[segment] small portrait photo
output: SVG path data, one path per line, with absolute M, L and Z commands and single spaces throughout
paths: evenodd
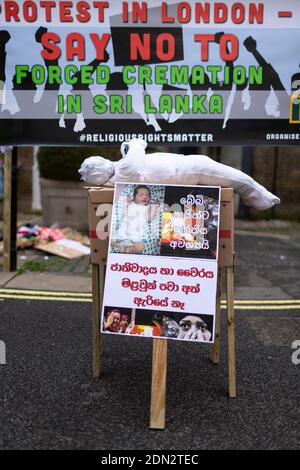
M 131 323 L 132 319 L 132 310 L 127 308 L 105 307 L 104 312 L 102 330 L 104 332 L 116 333 L 121 334 L 130 334 L 132 327 Z
M 111 236 L 110 253 L 120 253 L 146 255 L 160 255 L 160 237 L 164 199 L 164 186 L 137 184 L 116 184 Z

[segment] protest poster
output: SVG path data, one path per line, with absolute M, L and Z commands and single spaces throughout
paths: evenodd
M 108 252 L 101 325 L 103 333 L 145 337 L 155 337 L 213 343 L 214 338 L 214 329 L 216 302 L 220 201 L 220 187 L 185 186 L 127 183 L 117 183 L 115 189 L 110 240 Z
M 0 1 L 0 145 L 76 145 L 119 144 L 134 137 L 139 137 L 158 145 L 196 146 L 203 145 L 298 145 L 300 138 L 300 75 L 298 54 L 300 9 L 298 0 L 286 0 L 283 5 L 280 0 L 208 2 L 171 0 L 131 1 L 25 1 Z

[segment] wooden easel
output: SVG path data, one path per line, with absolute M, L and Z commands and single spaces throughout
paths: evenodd
M 212 347 L 210 359 L 214 364 L 218 364 L 220 357 L 221 289 L 222 269 L 226 271 L 227 328 L 228 332 L 228 362 L 229 398 L 236 398 L 236 375 L 235 342 L 234 299 L 234 193 L 232 188 L 223 188 L 221 192 L 220 227 L 218 274 L 215 331 L 215 341 Z M 99 239 L 96 231 L 97 225 L 103 219 L 107 217 L 107 205 L 113 202 L 113 189 L 109 188 L 89 189 L 89 219 L 91 246 L 93 315 L 93 377 L 99 377 L 101 372 L 101 358 L 103 346 L 103 340 L 100 330 L 100 318 L 103 295 L 105 268 L 108 246 L 108 239 Z M 161 339 L 153 339 L 151 403 L 150 418 L 150 429 L 165 429 L 166 399 L 167 355 L 168 341 Z M 110 230 L 106 224 L 105 231 Z M 101 205 L 105 208 L 101 212 Z

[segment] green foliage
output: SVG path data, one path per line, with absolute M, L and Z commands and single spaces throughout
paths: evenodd
M 43 260 L 29 260 L 27 261 L 26 261 L 18 268 L 17 273 L 18 275 L 23 274 L 26 272 L 43 272 L 47 270 L 47 263 Z
M 84 159 L 93 156 L 99 155 L 114 161 L 120 159 L 120 153 L 119 148 L 111 147 L 41 147 L 38 154 L 38 158 L 40 175 L 43 178 L 54 180 L 80 181 L 80 177 L 78 171 Z
M 18 268 L 17 273 L 19 275 L 29 272 L 66 272 L 66 268 L 68 268 L 68 271 L 73 272 L 70 270 L 70 266 L 73 266 L 70 260 L 65 259 L 55 256 L 50 255 L 50 256 L 42 258 L 31 260 L 26 261 Z M 75 269 L 76 265 L 72 268 Z

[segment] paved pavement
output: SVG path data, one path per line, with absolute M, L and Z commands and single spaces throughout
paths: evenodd
M 292 357 L 300 359 L 300 355 L 292 347 L 293 342 L 300 339 L 300 281 L 300 243 L 297 237 L 278 238 L 276 233 L 266 236 L 257 234 L 237 234 L 236 241 L 237 263 L 235 276 L 236 298 L 247 300 L 248 310 L 241 303 L 236 311 L 237 371 L 238 399 L 228 399 L 227 392 L 226 331 L 225 318 L 223 314 L 221 363 L 217 367 L 208 361 L 209 349 L 206 345 L 186 344 L 169 341 L 167 416 L 167 428 L 163 431 L 149 430 L 150 385 L 151 373 L 151 340 L 136 338 L 105 337 L 102 378 L 95 380 L 91 377 L 91 306 L 89 290 L 83 291 L 82 299 L 65 301 L 62 295 L 64 291 L 70 292 L 76 276 L 65 276 L 54 285 L 47 284 L 47 274 L 34 273 L 29 284 L 32 291 L 41 285 L 41 278 L 46 291 L 56 291 L 57 300 L 33 300 L 37 294 L 30 293 L 25 285 L 27 274 L 9 279 L 0 276 L 0 307 L 1 313 L 0 338 L 6 345 L 7 365 L 0 365 L 0 449 L 164 449 L 168 450 L 229 449 L 300 449 L 300 428 L 299 389 L 300 365 L 293 364 Z M 8 298 L 4 298 L 4 292 L 17 291 Z
M 105 337 L 102 379 L 91 379 L 91 337 L 90 304 L 82 303 L 5 300 L 1 306 L 1 338 L 6 342 L 8 364 L 1 366 L 0 403 L 1 412 L 0 449 L 164 449 L 168 450 L 229 449 L 300 449 L 299 366 L 292 364 L 292 342 L 300 336 L 300 311 L 236 311 L 238 399 L 229 399 L 227 393 L 226 337 L 224 333 L 220 366 L 213 366 L 208 359 L 209 350 L 207 346 L 169 342 L 167 417 L 165 431 L 149 430 L 151 339 Z
M 0 282 L 0 286 L 9 289 L 23 289 L 56 291 L 81 292 L 91 292 L 91 278 L 83 276 L 74 276 L 50 273 L 26 273 L 19 276 L 14 273 L 5 281 L 7 277 L 7 272 L 4 276 L 4 282 L 1 282 L 2 276 L 5 273 L 0 273 Z

